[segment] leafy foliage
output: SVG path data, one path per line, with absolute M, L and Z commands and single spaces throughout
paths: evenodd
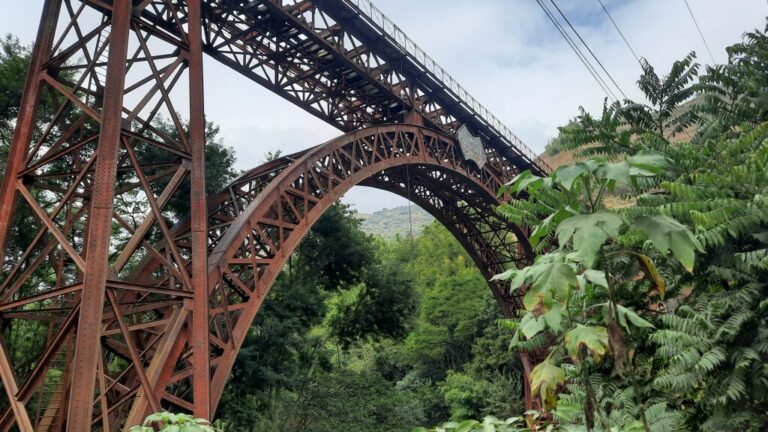
M 335 310 L 330 312 L 328 319 L 331 335 L 335 337 L 347 347 L 354 341 L 367 338 L 374 340 L 385 338 L 401 340 L 408 334 L 409 326 L 416 304 L 416 293 L 413 286 L 413 281 L 404 274 L 389 266 L 375 265 L 369 268 L 364 277 L 364 283 L 356 290 L 352 291 L 353 295 L 344 297 L 336 305 Z
M 545 147 L 545 154 L 550 156 L 554 156 L 562 152 L 564 149 L 563 143 L 564 137 L 562 133 L 560 133 L 554 138 L 550 140 Z M 565 129 L 571 127 L 576 127 L 575 122 L 571 121 L 566 125 L 561 128 Z
M 141 426 L 134 426 L 129 430 L 132 432 L 154 432 L 156 429 L 151 425 L 159 425 L 159 432 L 215 432 L 216 430 L 207 420 L 196 418 L 190 415 L 181 413 L 177 414 L 166 412 L 159 412 L 147 416 L 144 422 Z
M 233 148 L 225 146 L 220 136 L 220 126 L 206 120 L 205 128 L 206 191 L 210 194 L 218 192 L 224 188 L 228 182 L 238 176 L 238 172 L 233 168 L 236 158 Z M 167 208 L 179 219 L 188 215 L 190 209 L 188 199 L 191 188 L 189 177 L 178 186 L 178 191 L 168 203 Z M 153 146 L 140 146 L 137 151 L 137 157 L 141 160 L 147 160 L 158 164 L 165 161 L 169 158 L 176 158 L 177 156 Z M 174 140 L 180 140 L 179 131 L 171 120 L 159 119 L 153 124 L 157 130 Z M 155 193 L 160 193 L 168 182 L 154 182 Z M 187 134 L 189 129 L 188 121 L 181 124 Z M 146 174 L 151 175 L 157 172 L 153 169 L 147 169 Z
M 300 246 L 274 284 L 243 345 L 233 368 L 232 381 L 223 399 L 220 411 L 228 421 L 227 430 L 241 430 L 254 423 L 257 411 L 269 410 L 276 397 L 296 397 L 285 392 L 296 392 L 314 379 L 315 371 L 330 370 L 330 352 L 323 337 L 311 332 L 312 328 L 322 323 L 327 310 L 326 301 L 330 293 L 359 282 L 364 269 L 372 264 L 374 251 L 368 237 L 359 230 L 359 222 L 345 205 L 336 204 L 325 214 Z M 339 254 L 350 253 L 345 263 L 336 263 L 318 258 L 324 250 L 337 250 Z
M 0 145 L 2 145 L 2 165 L 4 166 L 7 155 L 7 151 L 13 134 L 13 121 L 17 116 L 29 61 L 29 50 L 21 45 L 18 39 L 9 34 L 0 40 Z
M 365 268 L 375 262 L 374 253 L 370 237 L 360 229 L 361 221 L 353 216 L 348 205 L 336 204 L 327 210 L 323 216 L 312 228 L 311 232 L 302 242 L 296 255 L 296 260 L 290 265 L 299 272 L 305 272 L 310 268 L 319 272 L 322 278 L 323 288 L 330 290 L 348 286 L 360 280 Z
M 526 194 L 528 202 L 514 201 L 501 207 L 499 213 L 514 222 L 533 226 L 531 240 L 541 254 L 529 268 L 509 270 L 496 278 L 510 280 L 511 290 L 525 290 L 525 313 L 519 321 L 512 345 L 525 350 L 540 338 L 549 341 L 545 359 L 531 372 L 531 385 L 563 429 L 575 424 L 590 430 L 763 430 L 766 426 L 768 383 L 767 317 L 768 223 L 766 163 L 768 159 L 768 130 L 765 107 L 768 47 L 765 31 L 746 34 L 745 41 L 728 49 L 729 64 L 711 68 L 696 83 L 698 68 L 693 54 L 674 64 L 670 73 L 661 78 L 646 61 L 638 84 L 649 105 L 628 101 L 605 106 L 599 119 L 582 111 L 573 124 L 562 130 L 563 146 L 580 151 L 581 156 L 607 156 L 562 167 L 545 179 L 523 172 L 501 190 L 511 195 Z M 617 193 L 628 205 L 608 208 L 605 198 Z
M 501 420 L 493 416 L 486 416 L 482 421 L 470 420 L 466 420 L 459 422 L 447 422 L 436 428 L 429 430 L 422 428 L 415 428 L 411 432 L 505 432 L 528 431 L 531 429 L 519 426 L 524 424 L 522 417 L 511 417 L 505 420 Z

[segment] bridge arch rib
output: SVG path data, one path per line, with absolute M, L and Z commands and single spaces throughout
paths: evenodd
M 487 279 L 511 265 L 524 262 L 532 255 L 523 230 L 494 216 L 493 206 L 499 202 L 496 192 L 516 171 L 508 161 L 489 150 L 487 163 L 481 168 L 464 158 L 458 145 L 452 138 L 430 129 L 412 125 L 385 125 L 354 131 L 304 152 L 274 160 L 243 175 L 209 202 L 209 239 L 210 347 L 212 371 L 211 400 L 214 408 L 218 403 L 237 354 L 264 299 L 287 259 L 323 212 L 352 187 L 358 185 L 386 190 L 406 197 L 433 215 L 459 240 Z M 182 330 L 177 337 L 163 339 L 167 346 L 158 346 L 155 351 L 167 354 L 154 356 L 148 370 L 161 370 L 155 383 L 156 397 L 166 403 L 188 409 L 192 406 L 186 399 L 189 390 L 191 335 Z M 520 299 L 509 295 L 498 285 L 489 281 L 490 289 L 508 317 L 520 305 Z M 142 283 L 152 285 L 156 262 L 149 260 L 136 272 L 136 278 Z M 141 417 L 147 408 L 146 397 L 139 393 L 129 416 L 129 423 Z M 168 321 L 184 321 L 183 315 L 165 310 L 164 315 Z M 179 240 L 186 236 L 188 225 L 181 223 L 175 232 Z M 172 322 L 166 328 L 179 328 Z

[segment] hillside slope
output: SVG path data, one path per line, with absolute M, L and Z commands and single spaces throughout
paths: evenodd
M 414 236 L 419 236 L 424 226 L 432 222 L 434 219 L 431 215 L 416 205 L 410 205 L 410 219 L 408 206 L 402 206 L 389 209 L 384 209 L 371 214 L 357 214 L 363 221 L 361 228 L 367 233 L 383 237 L 388 239 L 395 238 L 398 234 L 402 237 L 407 236 L 412 231 Z

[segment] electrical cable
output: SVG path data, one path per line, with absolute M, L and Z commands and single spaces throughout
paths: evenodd
M 598 0 L 603 10 L 613 25 L 632 54 L 638 62 L 642 64 L 639 57 L 629 43 L 627 39 L 607 9 L 602 0 Z
M 711 59 L 713 63 L 713 65 L 717 64 L 717 63 L 712 53 L 700 27 L 693 13 L 687 0 L 683 0 L 696 27 L 705 47 L 708 52 Z
M 411 207 L 412 203 L 411 198 L 411 185 L 410 180 L 409 165 L 407 164 L 405 165 L 406 171 L 406 182 L 408 205 L 409 234 L 409 238 L 412 246 L 413 246 L 413 228 Z
M 616 97 L 596 70 L 567 33 L 552 13 L 541 0 L 536 0 L 537 3 L 545 13 L 549 19 L 574 52 L 585 67 L 609 99 L 616 101 Z
M 570 37 L 554 15 L 542 1 L 538 0 L 536 1 L 553 24 L 592 76 L 609 98 L 615 101 L 616 97 L 599 74 L 586 57 L 581 51 L 571 37 Z
M 624 99 L 628 99 L 626 95 L 621 88 L 616 82 L 612 76 L 603 65 L 597 57 L 589 46 L 574 27 L 556 3 L 555 0 L 549 0 L 552 4 L 578 38 L 586 48 L 591 55 L 595 60 L 600 67 L 605 73 L 624 98 Z
M 408 212 L 409 232 L 409 240 L 411 244 L 411 250 L 413 250 L 413 238 L 414 240 L 413 231 L 412 212 L 411 208 L 412 204 L 411 195 L 411 185 L 410 180 L 409 165 L 407 164 L 405 165 L 406 173 L 406 185 L 408 206 L 407 207 Z M 400 57 L 400 75 L 403 76 L 403 59 L 404 58 Z

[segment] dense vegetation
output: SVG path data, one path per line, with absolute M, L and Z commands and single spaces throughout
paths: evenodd
M 758 431 L 768 428 L 768 290 L 765 280 L 768 267 L 768 177 L 765 170 L 768 154 L 768 36 L 758 31 L 745 35 L 745 41 L 728 48 L 729 64 L 710 67 L 696 80 L 699 69 L 693 54 L 674 64 L 669 74 L 660 77 L 646 61 L 638 84 L 649 104 L 626 101 L 605 106 L 599 118 L 582 111 L 573 124 L 561 130 L 560 146 L 592 159 L 562 167 L 545 179 L 524 172 L 504 188 L 511 194 L 528 194 L 528 201 L 513 201 L 499 210 L 508 218 L 535 227 L 531 238 L 541 253 L 533 265 L 498 276 L 511 281 L 511 289 L 525 289 L 526 312 L 518 323 L 512 346 L 541 353 L 541 361 L 531 375 L 533 390 L 539 395 L 543 410 L 540 422 L 568 430 L 707 431 L 737 430 Z M 619 193 L 625 205 L 619 208 L 606 207 L 606 196 Z M 697 95 L 701 101 L 685 111 L 677 108 Z

